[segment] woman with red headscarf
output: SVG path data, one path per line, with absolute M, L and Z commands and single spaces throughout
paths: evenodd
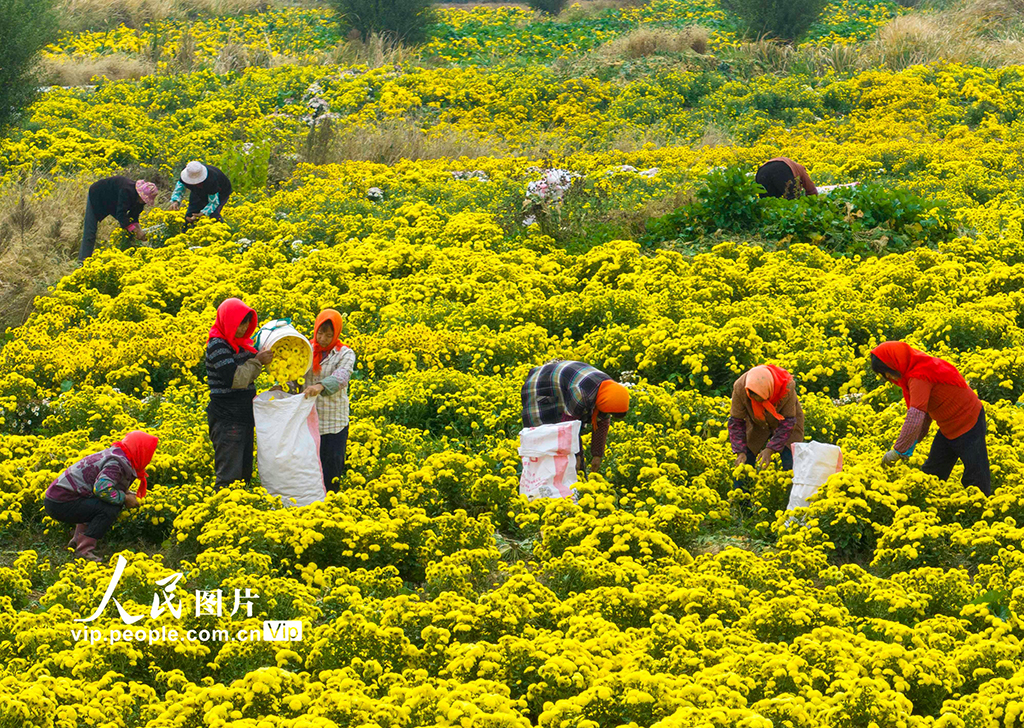
M 158 443 L 158 437 L 139 431 L 133 431 L 104 450 L 84 457 L 69 467 L 51 483 L 44 496 L 44 507 L 48 515 L 55 520 L 77 526 L 68 546 L 75 549 L 75 557 L 100 562 L 95 552 L 98 540 L 107 534 L 123 508 L 137 508 L 147 489 L 147 469 Z M 135 494 L 127 490 L 137 477 L 140 484 Z
M 927 435 L 933 419 L 939 428 L 922 471 L 947 480 L 958 459 L 964 463 L 963 484 L 977 486 L 987 497 L 991 490 L 991 475 L 986 442 L 986 421 L 982 403 L 957 369 L 950 363 L 917 350 L 902 342 L 889 340 L 871 351 L 871 364 L 873 371 L 901 388 L 907 408 L 907 415 L 899 436 L 893 446 L 883 457 L 883 464 L 890 465 L 901 459 L 908 459 L 918 443 Z
M 256 312 L 237 298 L 228 298 L 218 307 L 215 322 L 209 333 L 206 354 L 207 381 L 210 389 L 210 399 L 207 409 L 209 431 L 214 450 L 216 485 L 220 489 L 236 481 L 248 482 L 252 479 L 255 423 L 252 402 L 256 393 L 254 382 L 264 366 L 273 359 L 273 351 L 257 352 L 250 336 L 257 330 Z
M 779 453 L 783 468 L 790 471 L 793 466 L 792 443 L 804 441 L 804 415 L 797 396 L 795 382 L 787 371 L 775 365 L 762 365 L 753 368 L 739 377 L 733 387 L 730 415 L 727 425 L 732 449 L 736 457 L 736 466 L 755 461 L 762 468 L 768 465 L 774 453 Z M 743 487 L 738 480 L 734 487 Z
M 340 342 L 343 320 L 341 314 L 333 309 L 325 309 L 318 316 L 315 322 L 312 342 L 314 351 L 311 370 L 306 374 L 305 397 L 317 397 L 320 438 L 320 456 L 325 486 L 330 491 L 338 491 L 337 480 L 345 474 L 347 440 L 349 428 L 349 411 L 348 384 L 356 363 L 356 356 L 353 350 Z

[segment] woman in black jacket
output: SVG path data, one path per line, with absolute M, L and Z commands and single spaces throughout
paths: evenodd
M 180 180 L 172 193 L 170 209 L 177 210 L 187 189 L 190 193 L 189 201 L 186 213 L 186 229 L 203 215 L 221 220 L 221 212 L 232 192 L 232 187 L 229 179 L 222 171 L 211 165 L 205 165 L 197 161 L 190 161 L 180 175 Z
M 134 181 L 124 176 L 112 176 L 98 181 L 91 185 L 88 191 L 83 234 L 78 260 L 82 262 L 94 252 L 98 223 L 109 216 L 114 216 L 123 229 L 133 233 L 138 240 L 145 240 L 146 236 L 138 224 L 139 217 L 146 204 L 153 204 L 157 191 L 156 185 L 142 180 Z

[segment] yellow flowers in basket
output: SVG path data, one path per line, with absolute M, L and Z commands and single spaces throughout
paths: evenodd
M 278 340 L 271 346 L 274 356 L 272 360 L 266 367 L 267 372 L 276 384 L 290 381 L 297 381 L 305 376 L 311 362 L 309 345 L 302 339 L 290 336 Z

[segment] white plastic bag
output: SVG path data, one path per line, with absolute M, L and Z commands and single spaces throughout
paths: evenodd
M 281 495 L 283 504 L 291 506 L 304 506 L 323 499 L 326 495 L 319 455 L 320 438 L 316 399 L 282 392 L 264 392 L 253 400 L 259 474 L 263 487 L 273 495 Z
M 794 466 L 792 487 L 787 510 L 807 507 L 808 501 L 817 491 L 820 486 L 832 475 L 842 470 L 842 449 L 835 445 L 812 441 L 792 444 Z
M 577 482 L 576 465 L 576 455 L 579 451 L 579 437 L 581 421 L 576 420 L 524 429 L 520 432 L 520 446 L 518 450 L 521 457 L 523 466 L 520 482 L 520 494 L 531 500 L 538 498 L 569 498 L 573 496 L 571 486 Z

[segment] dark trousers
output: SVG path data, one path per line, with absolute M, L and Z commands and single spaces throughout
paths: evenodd
M 191 216 L 200 214 L 205 207 L 209 204 L 209 196 L 192 193 L 189 198 L 189 203 L 186 212 L 186 218 Z M 222 220 L 221 213 L 231 193 L 221 195 L 217 207 L 209 217 L 218 220 Z M 186 230 L 192 225 L 186 222 L 182 230 Z
M 987 430 L 985 414 L 982 409 L 975 424 L 967 433 L 950 440 L 940 432 L 935 435 L 930 452 L 922 468 L 923 472 L 934 475 L 944 481 L 948 479 L 958 459 L 964 463 L 963 485 L 972 485 L 979 488 L 987 497 L 991 494 L 991 474 L 986 442 L 986 434 Z
M 123 504 L 113 504 L 102 500 L 95 496 L 66 502 L 52 500 L 44 497 L 44 507 L 47 515 L 55 520 L 68 524 L 77 524 L 84 523 L 88 524 L 85 531 L 85 536 L 99 540 L 107 534 L 123 508 Z
M 78 260 L 81 263 L 94 252 L 96 240 L 98 224 L 102 218 L 97 217 L 92 204 L 87 197 L 83 233 Z
M 793 468 L 793 455 L 791 447 L 787 445 L 780 454 L 782 469 L 790 472 Z M 746 451 L 747 464 L 756 467 L 756 454 L 748 447 Z M 733 489 L 739 489 L 746 490 L 747 479 L 742 478 L 734 480 Z
M 328 491 L 337 492 L 340 485 L 335 481 L 345 475 L 346 469 L 346 452 L 349 427 L 347 426 L 337 433 L 321 434 L 320 439 L 320 457 L 325 486 Z
M 214 450 L 216 486 L 223 489 L 236 481 L 250 482 L 252 478 L 254 439 L 254 424 L 242 422 L 208 419 L 210 435 Z

